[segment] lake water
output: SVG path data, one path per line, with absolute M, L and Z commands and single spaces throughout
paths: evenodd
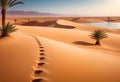
M 98 23 L 82 23 L 84 24 L 88 24 L 89 25 L 102 27 L 111 28 L 116 29 L 120 29 L 120 23 L 108 22 L 110 23 L 106 22 L 98 22 L 100 23 L 96 22 Z

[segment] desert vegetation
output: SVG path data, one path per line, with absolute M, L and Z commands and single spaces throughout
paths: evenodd
M 15 25 L 8 23 L 2 28 L 4 29 L 1 29 L 2 35 L 2 37 L 7 36 L 11 33 L 16 31 L 17 29 L 16 30 Z
M 2 37 L 6 36 L 10 33 L 14 31 L 12 30 L 15 30 L 15 26 L 11 24 L 7 23 L 6 25 L 6 10 L 9 8 L 19 4 L 25 4 L 23 2 L 15 0 L 0 0 L 0 4 L 2 16 L 2 24 L 1 35 Z M 7 32 L 9 33 L 6 33 Z
M 91 38 L 96 40 L 95 45 L 102 45 L 100 44 L 100 40 L 101 40 L 108 37 L 106 33 L 104 31 L 100 30 L 96 30 L 92 32 L 91 32 L 90 36 Z

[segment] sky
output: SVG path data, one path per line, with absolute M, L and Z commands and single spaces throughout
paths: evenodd
M 89 16 L 120 16 L 120 0 L 17 0 L 19 1 L 23 1 L 25 4 L 21 6 L 22 5 L 18 5 L 10 9 L 11 10 L 29 11 L 36 11 L 41 12 L 52 13 L 59 14 L 68 15 Z

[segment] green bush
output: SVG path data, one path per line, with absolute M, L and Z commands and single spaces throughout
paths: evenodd
M 91 38 L 96 40 L 95 45 L 100 45 L 100 40 L 108 37 L 106 33 L 104 31 L 100 30 L 96 30 L 92 32 L 91 32 L 90 36 Z
M 7 23 L 1 30 L 1 37 L 7 36 L 11 33 L 16 31 L 17 30 L 13 24 Z

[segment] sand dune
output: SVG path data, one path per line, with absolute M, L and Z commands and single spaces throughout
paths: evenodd
M 36 57 L 37 54 L 39 53 L 37 48 L 38 46 L 36 42 L 33 38 L 30 37 L 25 35 L 18 32 L 13 34 L 12 33 L 11 37 L 8 37 L 0 39 L 0 56 L 1 54 L 0 59 L 0 82 L 29 82 L 31 78 L 30 75 L 30 74 L 33 70 L 32 67 L 34 64 Z
M 82 18 L 73 18 L 72 21 L 80 23 L 78 22 L 103 22 L 107 20 L 105 19 L 100 19 L 96 17 L 90 18 L 92 17 L 84 17 L 86 18 L 82 17 L 84 18 L 80 17 Z
M 103 31 L 114 33 L 119 33 L 120 35 L 120 31 L 113 29 L 104 28 L 102 27 L 92 26 L 84 24 L 76 23 L 71 21 L 65 20 L 59 20 L 58 19 L 57 24 L 71 26 L 76 27 L 76 29 L 78 29 L 88 31 L 92 31 L 98 29 L 105 30 Z
M 119 56 L 112 55 L 99 51 L 95 51 L 95 49 L 93 53 L 93 50 L 86 49 L 75 47 L 74 46 L 63 43 L 56 41 L 40 37 L 41 38 L 39 38 L 44 45 L 45 49 L 47 50 L 46 52 L 48 59 L 47 57 L 46 61 L 48 64 L 48 68 L 49 68 L 47 73 L 48 77 L 48 82 L 98 82 L 96 81 L 101 82 L 118 82 L 120 81 L 119 76 L 120 76 L 119 72 L 120 74 L 119 68 L 120 70 L 120 65 Z
M 22 26 L 20 27 L 21 31 L 26 32 L 32 34 L 34 34 L 45 37 L 55 40 L 60 41 L 71 44 L 72 45 L 80 47 L 93 49 L 102 50 L 107 52 L 111 52 L 111 51 L 116 53 L 117 50 L 118 52 L 117 51 L 118 56 L 119 54 L 120 49 L 119 51 L 120 46 L 119 41 L 120 43 L 120 35 L 118 34 L 116 34 L 108 33 L 109 38 L 106 39 L 102 41 L 102 47 L 97 46 L 96 48 L 94 45 L 90 46 L 89 45 L 87 46 L 81 45 L 80 42 L 87 43 L 95 44 L 94 43 L 95 41 L 89 38 L 91 37 L 89 37 L 90 31 L 85 31 L 73 29 L 65 29 L 53 28 L 45 27 L 47 28 L 41 27 L 29 27 L 31 28 L 24 26 L 26 27 Z M 75 44 L 75 42 L 77 42 L 80 44 Z M 117 42 L 116 40 L 117 38 Z M 27 29 L 28 28 L 30 29 Z
M 48 82 L 120 82 L 120 56 L 120 43 L 119 45 L 120 40 L 120 36 L 119 31 L 97 27 L 90 26 L 69 21 L 65 20 L 58 20 L 56 23 L 60 25 L 67 26 L 72 26 L 76 28 L 72 29 L 68 29 L 52 27 L 30 26 L 18 26 L 17 24 L 18 31 L 14 33 L 11 34 L 11 37 L 1 38 L 0 41 L 0 56 L 1 54 L 0 60 L 1 64 L 0 73 L 1 73 L 0 77 L 0 82 L 30 82 L 30 80 L 36 77 L 40 77 L 44 78 Z M 91 31 L 95 29 L 99 29 L 99 28 L 104 30 L 109 33 L 108 34 L 109 37 L 101 41 L 102 46 L 95 46 L 94 44 L 94 40 L 90 39 L 89 35 Z M 42 44 L 44 48 L 45 52 L 45 59 L 44 61 L 38 59 L 39 51 L 39 46 L 38 44 L 33 37 L 28 35 L 33 35 L 37 37 Z M 32 75 L 32 72 L 36 69 L 43 69 L 44 71 L 42 74 L 38 75 Z M 41 61 L 45 63 L 45 65 L 43 66 L 36 67 L 36 62 L 41 62 Z

